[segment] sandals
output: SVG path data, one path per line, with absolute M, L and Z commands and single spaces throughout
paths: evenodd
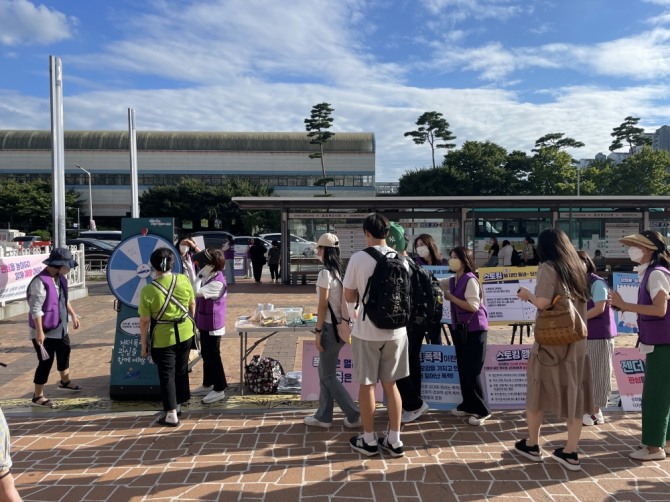
M 537 462 L 543 462 L 542 452 L 541 451 L 539 445 L 529 446 L 527 444 L 527 439 L 523 439 L 515 443 L 514 448 L 516 452 L 522 455 L 532 461 Z
M 32 406 L 53 409 L 57 407 L 56 403 L 52 402 L 51 400 L 46 398 L 46 397 L 42 395 L 40 396 L 34 396 L 32 399 Z
M 577 452 L 569 453 L 565 453 L 563 448 L 558 448 L 552 452 L 552 457 L 566 468 L 572 471 L 577 471 L 581 470 L 581 465 L 578 456 Z
M 59 381 L 58 388 L 61 389 L 69 390 L 74 391 L 81 391 L 82 389 L 80 386 L 73 384 L 71 380 L 67 382 L 63 382 L 63 380 Z
M 175 422 L 168 422 L 165 417 L 164 417 L 157 420 L 156 423 L 162 426 L 173 427 L 177 427 L 181 424 L 180 423 L 179 421 Z

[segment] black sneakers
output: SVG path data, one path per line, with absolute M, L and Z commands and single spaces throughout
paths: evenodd
M 527 444 L 527 440 L 523 439 L 515 443 L 514 447 L 516 452 L 531 460 L 535 462 L 543 462 L 543 458 L 540 450 L 539 445 L 529 446 Z
M 378 441 L 379 446 L 388 452 L 392 457 L 396 458 L 404 456 L 403 444 L 402 441 L 399 441 L 393 445 L 388 441 L 388 437 L 383 438 L 379 438 Z
M 379 454 L 379 448 L 377 443 L 369 444 L 365 443 L 363 434 L 350 438 L 350 444 L 352 449 L 364 455 L 369 456 L 373 456 Z

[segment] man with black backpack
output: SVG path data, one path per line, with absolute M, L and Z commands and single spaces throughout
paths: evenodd
M 410 318 L 410 280 L 408 262 L 386 244 L 391 224 L 383 215 L 374 213 L 364 219 L 363 228 L 368 248 L 351 255 L 343 281 L 345 299 L 351 312 L 358 301 L 361 309 L 352 330 L 352 347 L 354 363 L 354 379 L 359 382 L 359 405 L 364 431 L 362 435 L 351 438 L 350 444 L 353 449 L 367 456 L 378 455 L 380 447 L 394 457 L 404 456 L 403 444 L 400 438 L 402 404 L 395 381 L 409 375 L 406 326 Z M 374 394 L 377 381 L 381 381 L 387 402 L 387 409 L 389 417 L 389 429 L 387 437 L 377 439 L 374 428 L 375 398 Z

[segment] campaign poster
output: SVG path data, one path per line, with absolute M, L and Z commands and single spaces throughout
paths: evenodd
M 621 294 L 624 301 L 630 303 L 637 303 L 638 299 L 639 279 L 637 273 L 613 273 L 613 289 Z M 625 334 L 638 333 L 637 314 L 630 312 L 622 312 L 615 309 L 615 317 L 618 334 Z
M 488 312 L 488 319 L 490 324 L 496 325 L 520 322 L 534 322 L 536 315 L 536 308 L 529 302 L 521 301 L 517 296 L 517 292 L 520 287 L 525 287 L 534 293 L 538 267 L 534 266 L 524 267 L 488 267 L 479 269 L 479 280 L 482 285 L 484 301 Z
M 645 374 L 645 370 L 646 356 L 640 352 L 638 348 L 620 348 L 614 350 L 613 359 L 613 367 L 620 395 L 623 411 L 641 411 L 641 403 Z
M 0 302 L 26 298 L 26 291 L 31 280 L 43 270 L 45 266 L 42 262 L 50 256 L 48 254 L 39 254 L 4 257 L 0 258 Z
M 421 398 L 433 409 L 449 409 L 454 408 L 462 402 L 462 396 L 454 346 L 432 345 L 423 345 L 420 354 L 422 384 L 421 389 Z
M 319 400 L 320 380 L 318 372 L 319 360 L 320 354 L 313 340 L 304 340 L 302 351 L 302 377 L 301 400 Z M 347 343 L 340 350 L 337 368 L 337 378 L 341 382 L 352 398 L 357 401 L 359 392 L 359 383 L 354 380 L 353 375 L 353 358 L 351 345 Z M 381 403 L 383 396 L 383 391 L 380 383 L 378 383 L 375 390 L 375 400 Z
M 530 345 L 488 345 L 485 357 L 483 372 L 486 401 L 491 409 L 523 409 L 525 405 L 527 386 L 527 368 L 529 356 L 532 348 Z

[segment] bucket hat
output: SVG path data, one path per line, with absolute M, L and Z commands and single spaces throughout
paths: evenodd
M 69 249 L 65 248 L 54 248 L 50 253 L 49 257 L 43 261 L 44 264 L 55 267 L 66 266 L 72 269 L 78 266 L 78 264 L 73 258 L 73 256 Z

